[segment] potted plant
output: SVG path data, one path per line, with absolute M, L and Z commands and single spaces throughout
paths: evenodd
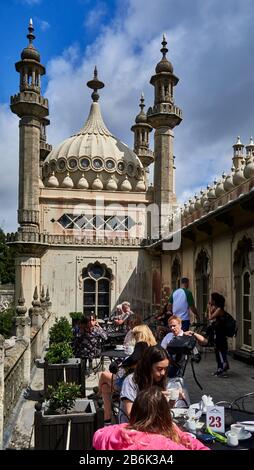
M 71 345 L 73 339 L 73 335 L 71 325 L 65 317 L 56 320 L 49 333 L 49 339 L 50 345 L 44 360 L 36 360 L 36 366 L 44 369 L 44 392 L 46 397 L 48 397 L 48 386 L 55 386 L 60 381 L 73 382 L 81 385 L 81 393 L 84 398 L 86 396 L 85 385 L 85 363 L 79 358 L 73 358 L 73 351 Z
M 50 328 L 49 333 L 49 344 L 56 343 L 67 342 L 71 343 L 73 340 L 73 335 L 72 328 L 68 320 L 64 317 L 60 317 L 59 319 L 56 319 L 54 325 Z
M 56 387 L 49 387 L 49 402 L 35 404 L 35 417 L 34 421 L 35 431 L 35 450 L 63 450 L 67 449 L 74 450 L 90 450 L 92 447 L 92 440 L 94 432 L 100 427 L 104 426 L 104 412 L 101 406 L 96 407 L 93 401 L 85 398 L 78 398 L 80 394 L 80 386 L 73 383 L 59 382 Z

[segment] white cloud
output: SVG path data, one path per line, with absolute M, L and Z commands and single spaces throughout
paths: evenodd
M 84 21 L 84 25 L 85 27 L 90 29 L 96 27 L 100 22 L 105 15 L 107 11 L 106 4 L 102 2 L 98 2 L 93 10 L 90 11 Z
M 177 193 L 181 201 L 213 181 L 215 176 L 231 169 L 232 145 L 239 133 L 244 143 L 249 142 L 249 137 L 253 132 L 253 115 L 254 89 L 252 81 L 254 48 L 252 22 L 254 7 L 251 1 L 230 0 L 207 2 L 200 0 L 194 2 L 163 0 L 126 0 L 119 3 L 119 9 L 109 26 L 103 28 L 92 44 L 83 51 L 73 43 L 61 56 L 53 58 L 47 65 L 48 85 L 44 94 L 49 99 L 51 124 L 48 129 L 48 142 L 54 144 L 59 143 L 81 128 L 89 112 L 91 90 L 87 89 L 86 82 L 92 78 L 94 65 L 98 67 L 99 78 L 105 82 L 105 88 L 100 91 L 100 101 L 106 126 L 118 137 L 132 147 L 134 139 L 130 128 L 139 109 L 138 105 L 141 89 L 145 94 L 147 108 L 153 103 L 153 87 L 148 83 L 161 56 L 160 49 L 161 36 L 164 31 L 168 39 L 169 57 L 180 80 L 175 90 L 175 103 L 183 109 L 184 118 L 182 123 L 175 131 L 175 144 Z
M 48 30 L 50 27 L 49 21 L 48 23 L 46 20 L 40 20 L 39 23 L 41 30 L 44 31 Z

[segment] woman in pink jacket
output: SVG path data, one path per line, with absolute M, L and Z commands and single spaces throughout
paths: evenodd
M 93 438 L 93 448 L 97 450 L 209 450 L 209 448 L 203 445 L 199 440 L 192 437 L 189 433 L 181 431 L 173 422 L 168 403 L 160 388 L 156 386 L 153 386 L 140 392 L 134 402 L 131 411 L 129 423 L 104 427 L 96 431 Z

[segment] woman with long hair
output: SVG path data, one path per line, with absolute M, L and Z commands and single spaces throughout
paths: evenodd
M 125 424 L 115 425 L 100 429 L 95 432 L 93 439 L 93 448 L 97 450 L 210 450 L 187 432 L 182 432 L 173 422 L 168 402 L 162 392 L 161 388 L 157 386 L 153 386 L 144 389 L 138 393 L 131 410 L 129 423 Z
M 146 342 L 148 345 L 149 346 L 153 346 L 157 344 L 157 342 L 151 330 L 148 326 L 144 324 L 140 324 L 140 325 L 134 327 L 132 331 L 133 336 L 135 340 L 135 343 L 142 341 L 142 342 Z
M 140 391 L 152 386 L 153 385 L 157 385 L 166 393 L 168 382 L 167 372 L 170 362 L 167 351 L 160 346 L 150 346 L 145 351 L 134 372 L 126 377 L 123 383 L 120 396 L 121 400 L 120 406 L 119 423 L 128 422 L 133 403 L 137 395 Z

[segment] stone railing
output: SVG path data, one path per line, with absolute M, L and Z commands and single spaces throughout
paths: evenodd
M 45 312 L 42 317 L 40 322 L 38 322 L 38 313 L 36 316 L 37 325 L 33 325 L 34 322 L 32 317 L 32 326 L 30 327 L 31 321 L 28 315 L 24 315 L 19 317 L 17 334 L 18 338 L 14 346 L 8 349 L 5 348 L 5 339 L 0 335 L 0 449 L 3 449 L 4 435 L 4 429 L 18 400 L 23 389 L 29 385 L 31 378 L 31 373 L 36 359 L 41 357 L 48 338 L 48 330 L 51 320 L 51 313 Z M 22 338 L 19 334 L 22 329 L 25 332 Z M 30 338 L 26 335 L 30 330 Z
M 47 245 L 74 245 L 91 246 L 89 245 L 98 246 L 114 246 L 129 247 L 142 245 L 146 244 L 146 240 L 138 237 L 132 238 L 123 238 L 117 237 L 113 238 L 105 237 L 89 237 L 81 235 L 51 235 L 42 233 L 28 232 L 18 232 L 14 233 L 7 234 L 7 243 L 19 242 L 32 243 Z

